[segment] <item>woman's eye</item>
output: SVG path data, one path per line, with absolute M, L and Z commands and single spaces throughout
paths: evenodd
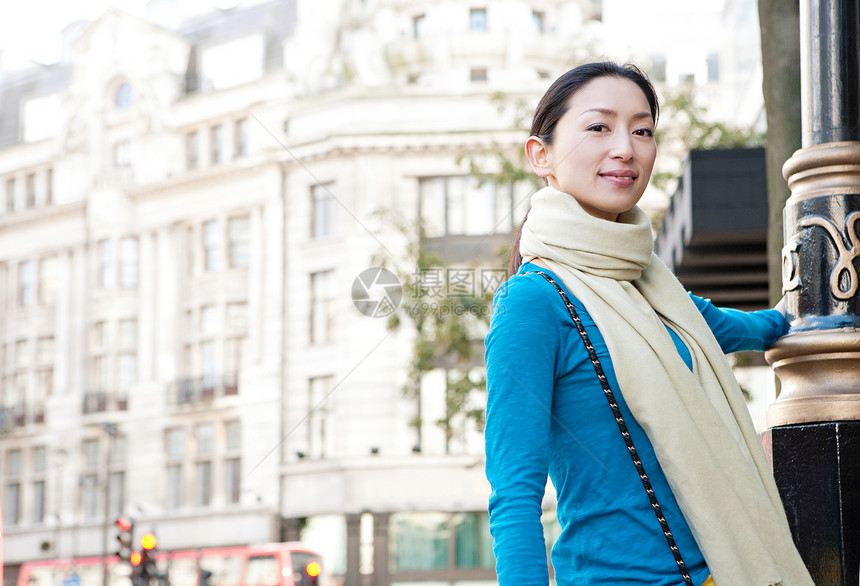
M 654 134 L 653 130 L 645 128 L 646 129 L 639 129 L 635 131 L 634 132 L 635 135 L 640 136 L 652 137 L 655 135 Z
M 604 124 L 596 124 L 589 126 L 587 130 L 597 132 L 603 132 L 608 130 L 608 127 Z

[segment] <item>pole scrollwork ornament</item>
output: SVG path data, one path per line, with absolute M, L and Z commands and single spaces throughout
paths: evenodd
M 838 256 L 836 263 L 831 272 L 829 281 L 831 294 L 838 300 L 847 300 L 853 298 L 858 290 L 858 275 L 854 262 L 860 253 L 860 240 L 857 235 L 856 224 L 860 216 L 860 211 L 854 211 L 847 216 L 845 223 L 845 235 L 841 234 L 837 226 L 825 217 L 815 216 L 804 219 L 801 223 L 802 228 L 817 226 L 825 229 L 833 243 L 836 249 Z M 785 260 L 786 249 L 790 249 L 791 243 L 783 249 L 783 269 L 784 281 L 786 273 Z M 792 288 L 799 286 L 798 277 L 795 266 L 793 278 L 796 282 Z M 792 283 L 790 278 L 783 287 L 787 287 Z M 793 258 L 788 260 L 793 263 Z
M 782 277 L 783 285 L 782 292 L 787 293 L 800 287 L 800 273 L 798 263 L 798 254 L 800 247 L 800 242 L 792 241 L 785 245 L 782 250 Z

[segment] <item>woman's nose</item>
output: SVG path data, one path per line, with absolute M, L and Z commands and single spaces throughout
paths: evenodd
M 613 158 L 618 158 L 624 160 L 628 160 L 632 158 L 634 153 L 632 140 L 628 133 L 618 133 L 614 136 L 610 156 Z

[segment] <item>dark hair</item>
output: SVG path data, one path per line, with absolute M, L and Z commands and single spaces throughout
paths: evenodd
M 632 64 L 619 65 L 613 62 L 596 62 L 582 65 L 570 70 L 555 80 L 542 97 L 536 108 L 529 136 L 536 136 L 547 144 L 552 144 L 557 123 L 568 110 L 570 98 L 591 81 L 603 77 L 617 77 L 632 81 L 640 88 L 648 101 L 653 122 L 656 126 L 659 115 L 659 102 L 655 89 L 645 74 L 636 66 Z M 522 230 L 522 224 L 514 237 L 508 268 L 509 275 L 516 273 L 522 263 L 519 247 Z

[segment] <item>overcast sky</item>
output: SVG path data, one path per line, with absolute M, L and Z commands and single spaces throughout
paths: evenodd
M 59 59 L 61 46 L 61 31 L 67 25 L 77 20 L 96 20 L 111 4 L 134 14 L 143 15 L 146 0 L 0 0 L 0 48 L 6 55 L 5 59 L 18 61 L 27 59 L 44 63 L 53 63 Z

